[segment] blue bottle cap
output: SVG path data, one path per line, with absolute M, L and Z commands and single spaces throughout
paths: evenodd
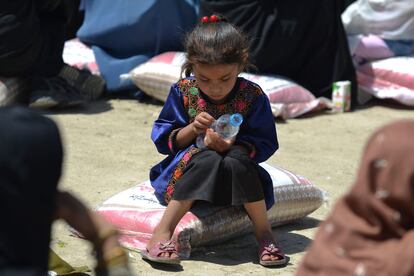
M 236 126 L 236 127 L 241 125 L 243 121 L 243 116 L 241 114 L 237 113 L 230 115 L 230 123 L 232 126 Z

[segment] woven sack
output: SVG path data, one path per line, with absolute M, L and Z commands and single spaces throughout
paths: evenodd
M 395 57 L 376 61 L 362 65 L 357 69 L 358 85 L 361 90 L 381 99 L 392 99 L 403 104 L 410 106 L 414 106 L 414 57 Z
M 144 249 L 154 229 L 162 217 L 165 207 L 159 203 L 149 182 L 145 181 L 133 187 L 114 195 L 99 206 L 96 211 L 120 230 L 121 234 L 120 240 L 123 245 L 133 250 L 140 250 Z M 251 232 L 251 223 L 242 207 L 214 207 L 205 203 L 190 210 L 182 219 L 175 230 L 174 237 L 178 242 L 179 251 L 182 258 L 188 258 L 192 249 L 198 246 L 214 244 Z M 261 166 L 270 173 L 273 181 L 275 200 L 274 206 L 268 210 L 268 216 L 272 226 L 282 225 L 304 217 L 320 207 L 325 198 L 323 191 L 311 183 L 308 179 L 278 167 L 274 167 L 262 162 Z

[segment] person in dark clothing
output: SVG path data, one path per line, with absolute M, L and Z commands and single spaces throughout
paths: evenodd
M 96 99 L 102 92 L 104 83 L 100 77 L 92 76 L 86 72 L 79 71 L 64 64 L 62 57 L 64 44 L 66 37 L 66 27 L 74 24 L 68 24 L 78 9 L 79 1 L 59 0 L 42 0 L 38 1 L 14 0 L 14 1 L 0 1 L 0 77 L 5 78 L 17 78 L 28 84 L 24 87 L 28 88 L 26 99 L 32 107 L 49 107 L 81 104 L 88 100 Z M 94 85 L 91 90 L 91 81 Z
M 48 265 L 49 245 L 51 237 L 51 226 L 54 219 L 62 218 L 84 237 L 91 242 L 96 253 L 97 267 L 97 275 L 130 275 L 126 252 L 120 247 L 115 229 L 71 194 L 57 189 L 62 168 L 63 150 L 58 128 L 52 120 L 24 107 L 2 107 L 0 111 L 0 216 L 2 220 L 0 231 L 0 275 L 47 275 Z
M 349 80 L 352 84 L 352 106 L 356 104 L 356 77 L 340 15 L 345 8 L 345 3 L 340 0 L 313 0 L 309 1 L 293 0 L 289 1 L 269 0 L 258 0 L 254 1 L 248 0 L 200 0 L 200 16 L 216 13 L 222 14 L 228 20 L 250 36 L 252 41 L 251 52 L 252 61 L 256 66 L 260 74 L 276 74 L 292 79 L 309 90 L 317 97 L 323 96 L 331 99 L 332 83 L 336 81 Z

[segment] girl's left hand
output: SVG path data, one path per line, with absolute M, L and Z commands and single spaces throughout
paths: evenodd
M 226 140 L 220 137 L 219 134 L 210 128 L 206 130 L 206 134 L 204 140 L 204 144 L 209 148 L 216 151 L 217 152 L 222 153 L 228 151 L 230 148 L 234 143 L 234 139 L 228 140 Z

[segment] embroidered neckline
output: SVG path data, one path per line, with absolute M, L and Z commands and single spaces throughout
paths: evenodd
M 222 115 L 228 113 L 239 113 L 246 117 L 251 105 L 259 95 L 263 93 L 259 86 L 243 78 L 239 77 L 234 88 L 232 90 L 225 102 L 221 104 L 214 104 L 202 97 L 201 92 L 194 77 L 189 77 L 178 82 L 178 87 L 183 97 L 183 103 L 189 117 L 190 124 L 198 114 L 202 112 L 207 112 L 216 119 Z
M 240 84 L 241 79 L 238 77 L 233 87 L 229 93 L 219 102 L 217 102 L 209 97 L 209 96 L 202 91 L 198 84 L 196 80 L 195 79 L 195 83 L 200 94 L 200 97 L 206 101 L 214 105 L 219 105 L 224 104 L 232 100 L 236 96 L 236 92 L 239 90 Z

